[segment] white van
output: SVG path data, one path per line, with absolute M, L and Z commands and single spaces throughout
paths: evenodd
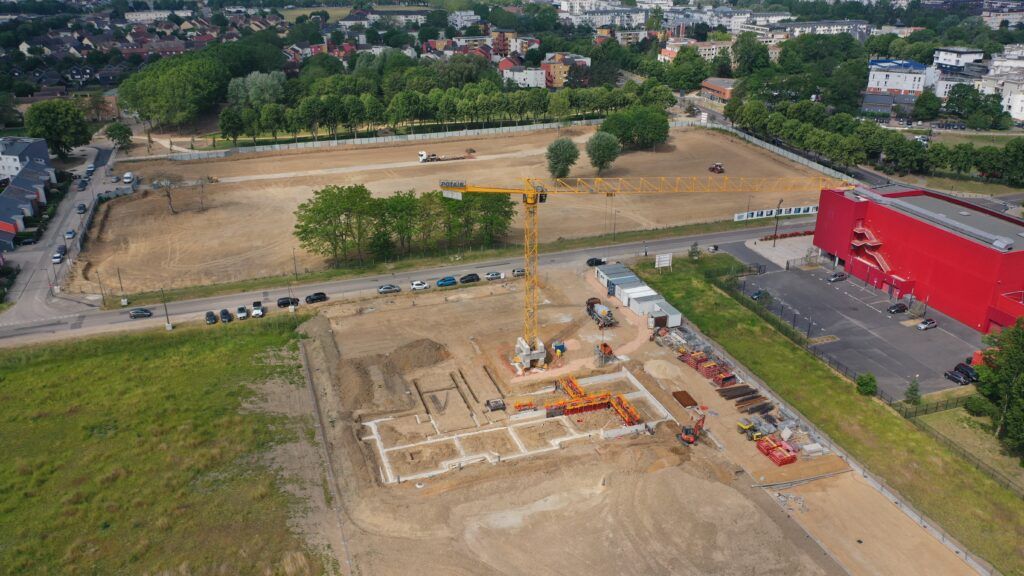
M 132 172 L 126 172 L 123 177 L 123 183 L 127 184 L 131 184 L 134 180 L 134 176 Z

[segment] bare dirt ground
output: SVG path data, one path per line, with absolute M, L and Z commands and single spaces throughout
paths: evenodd
M 186 182 L 214 179 L 219 182 L 174 190 L 169 203 L 166 195 L 148 192 L 107 202 L 100 208 L 85 252 L 78 262 L 70 287 L 74 291 L 97 292 L 97 276 L 112 278 L 120 268 L 126 291 L 133 292 L 279 275 L 292 271 L 294 209 L 315 190 L 326 185 L 364 183 L 378 196 L 409 189 L 424 191 L 436 189 L 440 179 L 459 178 L 476 183 L 519 187 L 524 176 L 546 176 L 544 149 L 558 134 L 550 131 L 511 136 L 429 142 L 377 148 L 356 147 L 243 156 L 229 159 L 193 162 L 151 161 L 127 163 L 118 168 L 139 173 L 144 184 L 160 178 Z M 747 208 L 773 208 L 781 195 L 788 206 L 816 203 L 818 191 L 810 188 L 803 192 L 748 195 L 698 194 L 605 198 L 553 196 L 540 212 L 541 241 L 630 230 L 725 219 Z M 708 176 L 707 165 L 724 161 L 728 176 L 771 177 L 816 175 L 808 170 L 734 138 L 710 131 L 678 129 L 658 152 L 633 152 L 622 156 L 604 176 Z M 441 154 L 460 154 L 467 148 L 475 148 L 478 159 L 422 165 L 416 162 L 416 151 L 424 149 Z M 323 268 L 324 259 L 298 250 L 299 267 L 307 271 Z M 573 176 L 593 176 L 595 172 L 582 153 Z M 582 145 L 591 130 L 576 128 L 563 131 Z M 518 239 L 520 229 L 513 227 L 512 239 Z
M 653 435 L 631 435 L 617 439 L 581 438 L 539 455 L 494 463 L 479 462 L 430 478 L 386 485 L 367 422 L 393 416 L 388 442 L 412 442 L 439 436 L 424 425 L 439 407 L 421 398 L 439 390 L 457 391 L 442 408 L 478 413 L 486 400 L 503 396 L 509 405 L 517 399 L 553 397 L 552 378 L 516 378 L 503 361 L 519 328 L 520 295 L 517 283 L 479 286 L 453 293 L 405 294 L 384 300 L 332 304 L 305 327 L 313 377 L 327 430 L 328 448 L 338 482 L 344 544 L 334 550 L 343 574 L 693 574 L 842 574 L 841 570 L 763 490 L 751 488 L 752 480 L 711 446 L 682 447 L 671 424 L 658 424 Z M 542 315 L 542 338 L 561 332 L 569 345 L 566 362 L 582 366 L 592 362 L 592 339 L 600 334 L 591 322 L 576 322 L 591 288 L 570 273 L 549 278 Z M 603 426 L 616 425 L 608 410 L 562 418 L 531 420 L 516 429 L 522 443 L 541 447 L 572 429 L 587 430 L 604 417 Z M 461 448 L 513 455 L 518 449 L 503 427 L 469 437 Z M 653 354 L 665 361 L 672 356 L 648 342 L 632 355 L 629 370 L 643 372 L 643 361 Z M 629 321 L 604 335 L 613 347 L 625 347 L 633 340 L 635 329 Z M 444 440 L 422 450 L 413 458 L 432 459 L 452 455 L 453 443 Z M 511 419 L 480 420 L 478 430 L 507 425 Z M 667 387 L 672 384 L 645 373 L 642 377 Z M 656 412 L 648 401 L 637 402 L 645 413 Z M 576 372 L 581 378 L 596 371 L 584 368 Z M 604 386 L 599 383 L 585 388 L 589 394 Z M 609 388 L 626 391 L 610 381 Z

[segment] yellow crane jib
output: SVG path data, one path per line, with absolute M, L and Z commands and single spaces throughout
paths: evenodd
M 538 336 L 539 277 L 538 273 L 539 247 L 537 221 L 537 207 L 546 201 L 549 194 L 609 196 L 686 193 L 769 193 L 802 192 L 824 189 L 852 189 L 853 184 L 844 180 L 826 177 L 742 177 L 715 175 L 705 176 L 611 178 L 523 178 L 523 185 L 517 188 L 471 185 L 462 180 L 441 180 L 440 185 L 444 197 L 461 200 L 464 193 L 480 193 L 521 195 L 524 212 L 524 262 L 525 274 L 523 333 L 516 346 L 516 354 L 520 364 L 528 367 L 544 359 L 546 351 Z

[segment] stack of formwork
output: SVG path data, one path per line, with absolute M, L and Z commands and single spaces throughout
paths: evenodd
M 688 351 L 679 357 L 687 364 L 687 365 L 696 370 L 700 364 L 708 361 L 708 355 L 701 351 Z
M 737 386 L 725 387 L 718 390 L 719 395 L 728 400 L 735 402 L 736 407 L 741 413 L 752 414 L 765 414 L 771 411 L 773 406 L 770 400 L 760 394 L 758 390 L 746 385 L 741 385 Z
M 782 466 L 790 464 L 796 461 L 796 451 L 787 443 L 777 439 L 773 436 L 769 435 L 762 438 L 757 441 L 757 448 L 778 466 Z
M 714 376 L 713 381 L 718 387 L 728 387 L 737 383 L 738 381 L 735 375 L 729 371 L 724 369 Z

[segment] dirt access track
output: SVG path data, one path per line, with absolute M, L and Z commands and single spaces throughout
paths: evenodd
M 171 214 L 166 196 L 152 192 L 114 200 L 101 206 L 90 240 L 71 283 L 72 291 L 98 292 L 97 275 L 113 279 L 119 267 L 125 290 L 131 292 L 231 281 L 284 274 L 292 271 L 294 209 L 317 189 L 330 184 L 365 184 L 378 196 L 401 190 L 435 190 L 440 179 L 463 179 L 471 183 L 519 187 L 524 176 L 546 176 L 545 147 L 560 134 L 551 130 L 521 135 L 423 142 L 374 148 L 358 147 L 240 156 L 218 160 L 183 162 L 164 160 L 124 164 L 141 177 L 144 184 L 159 179 L 193 183 L 208 177 L 217 181 L 206 186 L 175 189 L 172 199 L 175 214 Z M 809 189 L 801 192 L 757 194 L 698 194 L 605 198 L 552 196 L 539 214 L 541 241 L 609 233 L 615 230 L 645 229 L 724 219 L 749 208 L 773 208 L 781 197 L 787 207 L 816 203 L 819 190 Z M 708 165 L 723 162 L 728 176 L 766 177 L 815 176 L 814 172 L 737 139 L 717 132 L 698 129 L 674 129 L 668 143 L 654 152 L 632 152 L 621 156 L 605 177 L 671 176 L 709 176 Z M 451 155 L 462 154 L 468 148 L 476 149 L 476 159 L 440 163 L 418 164 L 418 150 Z M 313 270 L 324 267 L 324 259 L 299 250 L 299 268 Z M 594 129 L 574 128 L 561 131 L 582 146 Z M 595 172 L 582 152 L 572 176 L 594 176 Z M 514 223 L 513 236 L 518 239 L 519 229 Z
M 304 343 L 337 483 L 345 546 L 335 552 L 343 574 L 404 575 L 494 574 L 687 575 L 839 575 L 843 572 L 753 480 L 712 446 L 685 447 L 674 436 L 678 428 L 670 422 L 655 423 L 653 405 L 634 395 L 631 399 L 654 429 L 654 434 L 638 433 L 605 440 L 599 433 L 622 425 L 611 409 L 567 416 L 519 420 L 512 404 L 530 397 L 539 405 L 558 395 L 550 385 L 569 369 L 583 382 L 626 369 L 646 383 L 657 383 L 642 364 L 652 354 L 675 361 L 667 351 L 650 342 L 641 322 L 623 316 L 621 326 L 602 334 L 584 312 L 582 303 L 592 291 L 571 272 L 546 277 L 540 334 L 545 340 L 563 339 L 568 350 L 546 373 L 517 377 L 503 359 L 511 350 L 511 336 L 520 330 L 521 282 L 492 283 L 454 291 L 433 291 L 327 305 L 302 329 L 309 337 Z M 489 462 L 477 461 L 431 477 L 389 483 L 377 442 L 411 449 L 395 449 L 389 461 L 393 476 L 416 474 L 460 453 L 490 452 L 496 457 Z M 603 339 L 631 361 L 595 369 L 593 348 Z M 624 394 L 630 387 L 619 379 L 588 385 L 588 393 L 606 389 Z M 504 398 L 508 410 L 485 411 L 486 400 Z M 447 442 L 453 434 L 466 434 L 459 443 Z M 539 451 L 516 460 L 505 455 Z

